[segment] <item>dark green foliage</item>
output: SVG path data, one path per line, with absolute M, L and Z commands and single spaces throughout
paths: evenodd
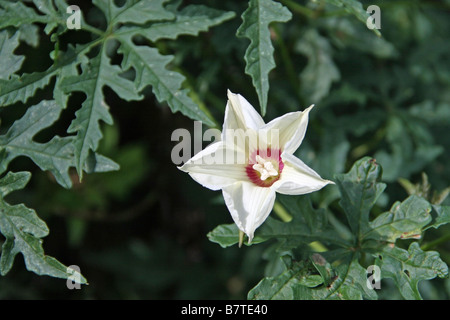
M 80 1 L 81 30 L 67 28 L 69 0 L 0 0 L 0 245 L 0 298 L 95 298 L 142 299 L 155 298 L 324 299 L 449 299 L 448 264 L 450 260 L 449 234 L 450 150 L 450 86 L 449 1 L 432 1 L 286 0 L 213 1 L 153 0 Z M 193 120 L 203 121 L 202 129 L 221 128 L 226 102 L 227 88 L 246 97 L 267 122 L 290 111 L 300 111 L 314 103 L 305 139 L 295 154 L 324 178 L 337 183 L 307 196 L 279 196 L 272 214 L 256 232 L 252 244 L 237 248 L 239 236 L 220 195 L 195 183 L 171 162 L 172 131 L 183 127 L 194 133 Z M 75 275 L 63 264 L 80 266 L 79 282 L 92 284 L 79 290 L 70 290 L 59 280 Z M 381 10 L 381 30 L 366 28 L 367 6 L 377 4 Z M 371 289 L 367 282 L 369 265 L 381 269 L 381 289 Z
M 407 251 L 398 246 L 397 239 L 421 239 L 427 225 L 440 226 L 441 214 L 433 223 L 431 213 L 432 205 L 423 198 L 412 195 L 402 202 L 396 202 L 389 211 L 380 214 L 371 221 L 369 215 L 384 189 L 386 184 L 381 183 L 381 169 L 374 159 L 364 158 L 355 163 L 349 173 L 336 175 L 335 179 L 341 194 L 340 204 L 345 214 L 351 233 L 350 238 L 340 236 L 338 228 L 331 228 L 324 220 L 324 210 L 314 211 L 305 196 L 299 196 L 296 202 L 291 199 L 283 203 L 287 210 L 294 215 L 291 222 L 282 222 L 274 219 L 268 220 L 255 235 L 255 241 L 260 242 L 275 238 L 281 243 L 277 244 L 277 251 L 298 258 L 298 250 L 304 251 L 304 246 L 318 242 L 328 247 L 321 255 L 317 253 L 310 256 L 313 266 L 294 263 L 285 264 L 286 271 L 275 277 L 265 277 L 249 294 L 250 299 L 277 299 L 281 298 L 298 299 L 377 299 L 376 290 L 366 285 L 367 271 L 361 264 L 367 264 L 367 257 L 372 256 L 377 260 L 373 263 L 381 268 L 381 277 L 393 278 L 404 299 L 421 299 L 418 289 L 419 281 L 448 276 L 448 267 L 440 258 L 436 251 L 423 251 L 416 242 L 411 243 Z M 224 246 L 232 244 L 231 239 L 237 239 L 237 229 L 227 226 L 218 226 L 210 235 L 210 239 Z M 321 280 L 315 286 L 305 285 L 303 281 L 319 273 Z

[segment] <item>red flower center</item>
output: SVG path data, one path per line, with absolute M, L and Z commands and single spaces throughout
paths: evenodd
M 279 179 L 281 174 L 284 167 L 284 164 L 281 158 L 281 150 L 277 149 L 268 148 L 263 150 L 257 150 L 252 153 L 249 158 L 248 164 L 246 167 L 246 172 L 251 182 L 261 187 L 269 187 Z

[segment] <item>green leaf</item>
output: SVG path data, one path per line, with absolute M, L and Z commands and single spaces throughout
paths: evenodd
M 151 85 L 154 93 L 159 102 L 167 102 L 173 113 L 178 111 L 192 119 L 198 120 L 209 126 L 214 126 L 213 120 L 202 110 L 199 107 L 188 95 L 188 89 L 180 90 L 181 85 L 185 78 L 179 73 L 173 71 L 169 71 L 166 67 L 173 60 L 173 56 L 165 56 L 160 54 L 157 49 L 144 46 L 136 46 L 132 41 L 132 35 L 125 36 L 119 35 L 121 42 L 120 52 L 124 54 L 124 58 L 122 68 L 124 69 L 138 65 L 135 83 L 136 91 L 142 91 L 146 86 Z
M 97 172 L 97 173 L 104 172 L 108 172 L 115 171 L 119 170 L 120 166 L 117 163 L 110 159 L 104 156 L 97 153 L 94 153 L 90 152 L 87 159 L 86 160 L 85 164 L 84 171 L 88 173 L 92 173 Z
M 2 31 L 0 34 L 0 61 L 3 61 L 0 65 L 0 79 L 8 80 L 12 74 L 13 74 L 21 68 L 24 58 L 23 56 L 14 55 L 14 51 L 18 48 L 19 42 L 20 33 L 16 32 L 13 36 L 9 37 L 7 31 Z
M 250 39 L 250 44 L 246 50 L 244 58 L 246 62 L 245 72 L 251 77 L 259 99 L 261 110 L 261 114 L 264 116 L 266 112 L 269 86 L 269 73 L 276 65 L 273 56 L 274 49 L 271 42 L 271 37 L 269 29 L 270 22 L 286 22 L 290 20 L 292 16 L 291 12 L 281 4 L 271 0 L 250 0 L 248 8 L 242 15 L 243 22 L 235 34 L 239 37 L 245 37 Z
M 417 239 L 421 237 L 422 230 L 432 219 L 430 212 L 431 212 L 431 206 L 427 201 L 420 197 L 416 196 L 411 196 L 402 202 L 397 201 L 388 212 L 386 212 L 380 215 L 370 223 L 370 230 L 362 237 L 365 239 L 375 239 L 382 241 L 394 242 L 398 239 L 408 239 L 410 238 Z
M 258 242 L 273 238 L 278 239 L 281 243 L 274 252 L 288 252 L 294 262 L 284 259 L 286 263 L 285 268 L 275 276 L 265 277 L 248 294 L 248 299 L 298 299 L 303 300 L 346 299 L 378 299 L 377 291 L 367 282 L 367 269 L 361 265 L 370 256 L 375 257 L 375 265 L 380 267 L 382 278 L 392 278 L 405 299 L 419 299 L 418 282 L 432 279 L 437 276 L 444 277 L 448 275 L 448 267 L 439 257 L 437 252 L 424 252 L 417 242 L 412 242 L 407 251 L 394 245 L 397 239 L 419 239 L 426 228 L 445 224 L 449 221 L 446 207 L 434 206 L 437 213 L 434 223 L 429 225 L 432 220 L 430 203 L 423 198 L 413 194 L 402 202 L 398 201 L 393 204 L 390 210 L 379 215 L 373 220 L 369 222 L 369 214 L 386 185 L 380 182 L 382 169 L 373 159 L 366 157 L 356 161 L 349 173 L 336 175 L 336 182 L 341 193 L 341 205 L 346 215 L 353 233 L 352 239 L 345 241 L 337 235 L 335 230 L 330 228 L 320 211 L 312 209 L 310 201 L 303 201 L 305 197 L 282 196 L 278 198 L 284 207 L 293 217 L 290 223 L 284 223 L 270 218 L 255 232 L 255 238 Z M 305 261 L 305 245 L 314 240 L 328 246 L 324 252 L 314 253 Z M 316 279 L 313 286 L 306 284 L 304 280 L 316 274 L 320 274 L 320 279 Z M 232 228 L 228 238 L 215 239 L 219 241 L 237 241 L 237 232 L 231 238 Z M 309 261 L 316 271 L 312 271 Z
M 136 71 L 135 84 L 137 92 L 141 91 L 150 84 L 154 93 L 159 102 L 167 102 L 173 113 L 179 111 L 192 119 L 201 121 L 209 126 L 214 126 L 215 122 L 206 111 L 200 108 L 188 95 L 188 90 L 180 90 L 185 79 L 180 73 L 168 70 L 167 66 L 172 62 L 174 57 L 170 55 L 161 55 L 157 49 L 147 46 L 139 46 L 134 43 L 133 38 L 143 36 L 152 41 L 156 41 L 160 39 L 174 39 L 183 34 L 196 36 L 199 32 L 208 30 L 211 26 L 219 24 L 233 17 L 234 13 L 220 11 L 208 8 L 204 6 L 190 5 L 179 11 L 173 9 L 175 20 L 156 23 L 149 26 L 142 26 L 123 27 L 115 33 L 115 38 L 122 43 L 118 51 L 124 55 L 122 63 L 122 70 L 132 68 Z
M 195 35 L 234 16 L 233 13 L 192 5 L 179 10 L 175 7 L 164 8 L 165 0 L 128 0 L 121 7 L 112 2 L 99 0 L 94 2 L 105 14 L 108 25 L 105 32 L 92 27 L 83 20 L 81 24 L 86 31 L 92 32 L 98 37 L 89 43 L 73 47 L 69 45 L 66 51 L 54 50 L 55 62 L 47 71 L 20 75 L 13 75 L 11 79 L 0 79 L 0 105 L 4 106 L 19 102 L 25 102 L 35 94 L 37 90 L 46 87 L 55 76 L 54 99 L 65 109 L 69 96 L 77 90 L 86 94 L 86 99 L 76 114 L 75 118 L 68 129 L 68 133 L 76 133 L 73 143 L 76 160 L 75 165 L 81 180 L 90 152 L 95 152 L 102 137 L 101 122 L 109 124 L 113 122 L 103 95 L 103 88 L 109 87 L 126 101 L 141 100 L 143 90 L 150 85 L 159 102 L 167 102 L 173 112 L 179 111 L 192 119 L 201 121 L 210 126 L 216 125 L 208 111 L 198 106 L 188 95 L 188 90 L 181 89 L 184 78 L 180 73 L 166 69 L 173 60 L 173 56 L 162 56 L 157 49 L 149 46 L 136 45 L 133 39 L 142 35 L 153 41 L 163 38 L 174 39 L 183 34 Z M 18 15 L 2 22 L 1 27 L 10 26 L 18 27 L 23 23 L 39 22 L 47 24 L 46 32 L 49 33 L 58 28 L 53 41 L 66 30 L 67 6 L 65 1 L 34 0 L 40 14 L 22 4 L 0 1 L 1 12 L 9 16 L 17 13 Z M 113 65 L 108 54 L 110 45 L 115 45 L 114 41 L 119 41 L 118 52 L 125 55 L 121 66 Z M 130 70 L 135 70 L 135 77 L 131 79 L 123 75 Z M 11 38 L 10 43 L 17 46 L 17 38 Z M 80 75 L 77 71 L 78 65 L 82 71 Z M 92 59 L 87 54 L 94 55 Z
M 4 275 L 10 271 L 17 253 L 22 253 L 27 269 L 39 275 L 45 275 L 67 279 L 79 279 L 81 283 L 86 283 L 86 279 L 82 275 L 77 272 L 73 273 L 64 265 L 52 257 L 45 255 L 42 246 L 42 238 L 48 235 L 48 229 L 45 223 L 36 214 L 34 210 L 28 208 L 22 204 L 12 206 L 5 202 L 4 197 L 13 191 L 21 189 L 27 184 L 31 176 L 30 172 L 20 172 L 16 173 L 8 172 L 8 174 L 0 179 L 0 230 L 6 239 L 2 247 L 2 252 L 0 260 L 0 274 Z
M 21 1 L 13 1 L 15 2 L 1 0 L 0 3 L 0 14 L 3 18 L 0 22 L 0 29 L 10 26 L 18 27 L 26 23 L 28 24 L 33 23 L 41 23 L 46 24 L 45 33 L 49 34 L 57 28 L 57 31 L 60 35 L 68 30 L 66 22 L 69 15 L 66 11 L 69 5 L 63 0 L 33 0 L 34 4 L 42 14 L 40 14 L 32 8 L 23 4 Z M 81 25 L 85 24 L 84 20 L 82 20 Z
M 370 16 L 370 15 L 366 10 L 365 11 L 360 1 L 355 0 L 322 0 L 325 2 L 331 4 L 335 6 L 341 7 L 346 11 L 354 16 L 366 25 L 367 20 Z M 378 36 L 382 36 L 379 30 L 375 28 L 371 30 Z
M 2 0 L 0 3 L 0 15 L 3 17 L 0 21 L 0 28 L 4 28 L 10 26 L 18 27 L 26 21 L 29 23 L 33 23 L 37 22 L 42 23 L 48 23 L 50 22 L 49 18 L 43 15 L 39 15 L 36 11 L 31 8 L 27 6 L 21 1 L 8 1 Z
M 76 113 L 76 119 L 74 119 L 68 129 L 68 133 L 76 133 L 77 135 L 74 141 L 74 149 L 76 160 L 76 167 L 81 180 L 84 166 L 90 151 L 95 151 L 102 137 L 102 133 L 100 127 L 100 120 L 111 125 L 113 121 L 108 108 L 104 100 L 103 92 L 103 88 L 106 84 L 122 98 L 129 100 L 133 99 L 137 100 L 142 98 L 135 93 L 133 83 L 120 75 L 121 71 L 119 67 L 111 65 L 105 51 L 106 46 L 103 46 L 101 52 L 87 64 L 81 63 L 82 69 L 81 75 L 71 76 L 62 80 L 61 85 L 63 92 L 69 92 L 80 91 L 85 93 L 87 97 L 82 106 Z
M 370 211 L 385 188 L 385 184 L 380 182 L 382 173 L 381 167 L 375 160 L 368 157 L 364 157 L 356 162 L 348 173 L 335 175 L 335 179 L 336 183 L 341 193 L 341 197 L 340 204 L 344 211 L 352 231 L 359 239 L 369 228 L 369 215 Z
M 323 280 L 321 276 L 316 274 L 312 274 L 307 266 L 302 262 L 291 262 L 287 269 L 280 275 L 273 277 L 267 277 L 261 280 L 253 289 L 248 292 L 248 300 L 291 300 L 295 299 L 296 288 L 301 285 L 306 287 L 306 288 L 318 286 L 322 284 Z
M 58 50 L 59 54 L 55 58 L 55 63 L 45 71 L 32 73 L 31 74 L 15 75 L 8 81 L 0 79 L 0 106 L 4 106 L 19 102 L 25 102 L 34 95 L 37 89 L 41 89 L 48 85 L 55 76 L 57 80 L 54 90 L 54 98 L 65 108 L 67 101 L 67 96 L 63 95 L 59 89 L 59 82 L 66 76 L 74 74 L 77 58 L 87 46 L 79 46 L 76 51 L 69 43 L 67 51 L 63 53 Z M 69 15 L 67 13 L 68 4 L 62 0 L 51 1 L 47 0 L 34 0 L 35 5 L 42 14 L 38 14 L 37 11 L 19 2 L 0 1 L 0 15 L 8 17 L 0 22 L 0 29 L 9 26 L 17 27 L 20 30 L 16 32 L 23 41 L 29 42 L 36 41 L 36 35 L 28 35 L 23 33 L 34 31 L 36 34 L 36 26 L 30 23 L 42 23 L 46 24 L 45 32 L 49 35 L 57 26 L 58 32 L 54 35 L 60 35 L 68 30 L 66 22 Z M 87 26 L 81 15 L 81 26 Z M 51 37 L 53 42 L 55 37 Z
M 318 103 L 329 93 L 332 83 L 338 81 L 340 78 L 340 73 L 332 58 L 332 49 L 328 39 L 321 36 L 319 34 L 314 28 L 306 31 L 301 39 L 297 42 L 295 50 L 308 58 L 308 63 L 301 73 L 300 76 L 301 85 L 300 90 L 310 104 Z
M 36 90 L 43 88 L 48 85 L 52 77 L 56 75 L 54 68 L 48 72 L 35 73 L 31 74 L 27 74 L 21 77 L 14 77 L 8 81 L 0 78 L 0 105 L 3 107 L 18 102 L 25 102 L 31 97 L 35 94 Z
M 109 25 L 113 25 L 119 23 L 130 23 L 143 24 L 147 22 L 160 20 L 173 19 L 174 15 L 165 10 L 163 6 L 169 0 L 151 0 L 153 1 L 130 0 L 126 1 L 123 5 L 119 7 L 114 3 L 108 0 L 95 0 L 92 2 L 104 12 Z
M 406 299 L 422 299 L 418 289 L 418 283 L 423 280 L 430 280 L 437 276 L 442 278 L 448 276 L 448 267 L 440 258 L 438 252 L 432 251 L 422 251 L 417 242 L 412 242 L 407 251 L 395 246 L 386 246 L 380 253 L 376 263 L 381 267 L 381 274 L 382 278 L 392 278 L 399 289 L 402 296 Z
M 363 158 L 355 163 L 349 173 L 336 176 L 336 180 L 342 196 L 340 202 L 346 214 L 350 225 L 358 240 L 357 245 L 362 252 L 373 255 L 376 259 L 376 263 L 381 267 L 381 276 L 393 278 L 403 297 L 407 299 L 419 299 L 420 295 L 417 287 L 418 281 L 432 279 L 437 275 L 443 278 L 447 273 L 448 267 L 439 257 L 438 252 L 425 252 L 421 250 L 417 242 L 412 242 L 407 252 L 393 245 L 397 239 L 419 239 L 426 227 L 432 220 L 430 203 L 421 197 L 412 195 L 402 202 L 396 201 L 389 211 L 378 215 L 373 221 L 369 222 L 369 213 L 381 193 L 385 189 L 385 184 L 379 182 L 381 175 L 381 168 L 373 159 Z M 446 215 L 437 214 L 436 225 L 446 221 Z M 438 219 L 443 216 L 443 220 Z
M 47 70 L 43 72 L 39 72 L 28 74 L 18 75 L 14 73 L 19 70 L 24 58 L 12 54 L 19 44 L 19 40 L 24 35 L 23 31 L 19 30 L 8 40 L 5 39 L 0 55 L 6 55 L 0 59 L 5 62 L 1 68 L 3 69 L 0 76 L 0 106 L 3 107 L 18 102 L 25 102 L 34 95 L 37 89 L 41 89 L 48 85 L 54 77 L 60 78 L 71 72 L 72 69 L 70 64 L 76 56 L 75 50 L 70 45 L 65 55 L 66 59 L 61 59 Z M 6 36 L 7 32 L 3 30 L 1 38 Z M 55 93 L 58 91 L 55 87 Z M 58 100 L 62 102 L 64 100 Z
M 237 244 L 239 241 L 239 230 L 234 222 L 233 224 L 223 224 L 218 226 L 208 233 L 207 236 L 210 241 L 219 244 L 223 248 L 225 248 Z
M 435 219 L 431 225 L 427 226 L 426 230 L 427 229 L 431 227 L 435 228 L 436 229 L 445 224 L 450 223 L 450 206 L 433 205 L 433 208 L 437 215 Z
M 285 272 L 275 277 L 267 277 L 260 281 L 248 294 L 248 299 L 287 299 L 291 300 L 295 299 L 300 300 L 332 300 L 336 299 L 347 300 L 376 299 L 377 296 L 374 290 L 367 287 L 366 279 L 367 273 L 365 269 L 353 258 L 348 264 L 342 264 L 333 270 L 322 257 L 319 267 L 326 267 L 329 274 L 325 276 L 329 284 L 324 283 L 324 276 L 320 276 L 321 280 L 317 280 L 317 275 L 311 274 L 311 269 L 301 262 L 292 263 Z M 317 271 L 322 271 L 321 275 L 325 271 L 319 268 Z M 313 276 L 315 277 L 313 282 L 309 281 Z
M 33 160 L 43 171 L 49 170 L 60 184 L 68 189 L 71 185 L 71 180 L 67 170 L 73 164 L 72 152 L 72 137 L 63 138 L 56 136 L 47 143 L 38 143 L 33 141 L 33 137 L 40 131 L 52 125 L 59 117 L 62 108 L 53 101 L 47 101 L 43 100 L 38 104 L 29 108 L 23 117 L 13 123 L 5 135 L 0 136 L 0 146 L 2 149 L 1 173 L 5 171 L 10 161 L 19 156 L 26 156 Z
M 368 287 L 367 282 L 367 270 L 361 266 L 355 255 L 349 264 L 342 264 L 337 267 L 335 272 L 337 273 L 338 277 L 328 286 L 326 291 L 322 289 L 325 292 L 320 292 L 321 299 L 334 299 L 355 300 L 368 299 L 372 300 L 377 299 L 377 293 L 373 289 Z
M 112 124 L 112 118 L 104 101 L 103 92 L 104 85 L 110 87 L 124 100 L 139 100 L 143 97 L 140 93 L 150 84 L 159 102 L 167 101 L 173 112 L 180 111 L 193 119 L 200 120 L 209 125 L 215 124 L 187 95 L 187 90 L 180 90 L 184 77 L 178 73 L 169 71 L 165 68 L 173 60 L 173 56 L 163 56 L 154 48 L 146 46 L 138 46 L 132 41 L 135 36 L 143 35 L 153 41 L 162 38 L 175 38 L 180 34 L 198 34 L 198 32 L 207 30 L 210 26 L 220 23 L 232 16 L 221 11 L 209 9 L 203 6 L 189 6 L 178 12 L 173 13 L 168 11 L 162 6 L 165 1 L 128 1 L 122 7 L 103 1 L 95 1 L 96 6 L 105 11 L 110 28 L 120 22 L 146 23 L 151 20 L 159 20 L 174 19 L 176 20 L 152 24 L 148 26 L 139 26 L 123 27 L 113 33 L 112 38 L 120 42 L 119 52 L 124 55 L 121 67 L 112 65 L 106 51 L 108 42 L 103 43 L 100 53 L 87 64 L 81 63 L 83 70 L 82 75 L 77 75 L 64 79 L 61 84 L 63 91 L 83 91 L 87 97 L 81 109 L 76 113 L 77 117 L 68 129 L 68 133 L 78 133 L 75 142 L 75 155 L 77 159 L 76 167 L 81 179 L 82 171 L 90 151 L 95 151 L 102 136 L 99 122 L 102 121 L 108 124 Z M 132 68 L 137 73 L 133 82 L 120 75 L 126 70 Z M 183 28 L 188 21 L 189 28 Z M 143 18 L 135 18 L 138 13 Z M 194 24 L 188 19 L 194 18 Z
M 217 25 L 234 17 L 236 13 L 232 12 L 226 12 L 201 5 L 188 5 L 179 11 L 175 10 L 172 11 L 176 20 L 153 23 L 151 26 L 145 28 L 133 27 L 123 29 L 125 33 L 132 32 L 137 32 L 154 42 L 161 39 L 175 39 L 181 35 L 198 35 L 200 32 L 208 30 L 210 26 Z
M 34 48 L 38 47 L 40 41 L 39 28 L 37 25 L 31 24 L 23 24 L 19 26 L 20 38 L 20 40 L 25 42 L 28 45 Z
M 3 107 L 18 102 L 26 102 L 29 98 L 33 97 L 37 90 L 46 87 L 55 76 L 57 78 L 54 90 L 54 99 L 60 104 L 62 108 L 65 108 L 67 101 L 67 96 L 61 91 L 60 86 L 61 80 L 68 76 L 75 75 L 76 73 L 76 66 L 73 62 L 77 59 L 77 55 L 81 54 L 86 48 L 86 46 L 78 46 L 76 49 L 71 46 L 69 46 L 66 52 L 60 52 L 59 60 L 45 71 L 26 74 L 19 76 L 14 74 L 9 80 L 0 79 L 0 106 Z
M 102 92 L 103 86 L 109 86 L 122 98 L 128 101 L 142 99 L 140 94 L 148 85 L 152 86 L 153 91 L 159 102 L 166 101 L 173 112 L 180 111 L 187 116 L 193 119 L 202 121 L 206 124 L 212 126 L 214 122 L 188 95 L 186 90 L 180 90 L 184 77 L 180 74 L 166 69 L 167 65 L 173 60 L 173 56 L 162 56 L 157 49 L 147 46 L 136 45 L 132 39 L 137 36 L 144 36 L 153 41 L 163 37 L 174 39 L 180 34 L 195 34 L 223 21 L 229 19 L 232 15 L 198 6 L 189 6 L 181 11 L 169 12 L 162 6 L 165 1 L 128 1 L 122 7 L 103 1 L 95 1 L 96 6 L 105 11 L 110 28 L 120 22 L 146 23 L 151 20 L 176 19 L 162 23 L 155 23 L 148 26 L 139 26 L 123 27 L 112 34 L 112 38 L 121 42 L 118 51 L 124 55 L 121 67 L 111 65 L 106 53 L 106 42 L 102 47 L 98 56 L 90 61 L 90 65 L 86 66 L 82 63 L 83 71 L 81 76 L 74 76 L 62 82 L 62 87 L 72 90 L 78 90 L 86 93 L 87 98 L 83 106 L 77 113 L 77 118 L 71 123 L 68 133 L 77 132 L 77 138 L 75 142 L 75 154 L 77 158 L 77 169 L 80 174 L 90 150 L 95 151 L 102 136 L 99 121 L 111 124 L 112 119 L 107 109 Z M 133 82 L 121 76 L 122 71 L 134 69 L 136 74 Z M 187 20 L 194 17 L 194 23 L 190 24 L 190 28 L 183 28 L 186 24 Z M 142 9 L 149 14 L 143 16 Z M 135 18 L 138 13 L 142 18 Z
M 256 230 L 254 239 L 252 240 L 252 244 L 260 243 L 272 239 L 276 239 L 280 241 L 280 246 L 279 250 L 296 247 L 300 244 L 307 244 L 316 241 L 320 241 L 326 244 L 331 244 L 345 247 L 347 244 L 334 230 L 328 227 L 324 210 L 314 210 L 308 196 L 292 197 L 285 197 L 279 196 L 281 202 L 287 209 L 289 213 L 293 214 L 293 219 L 289 222 L 283 222 L 271 217 L 267 218 L 263 225 Z M 218 244 L 225 248 L 235 244 L 239 242 L 239 231 L 235 224 L 220 225 L 208 234 L 209 240 Z
M 377 295 L 375 291 L 367 286 L 367 271 L 358 263 L 357 256 L 352 254 L 350 257 L 345 259 L 345 261 L 334 269 L 331 269 L 328 262 L 324 261 L 327 271 L 332 276 L 329 280 L 329 283 L 317 288 L 307 288 L 299 286 L 297 289 L 297 294 L 296 299 L 306 300 L 337 300 L 357 300 L 368 299 L 372 300 L 377 299 Z M 315 266 L 320 273 L 320 270 L 316 262 Z
M 377 299 L 377 295 L 375 291 L 367 286 L 367 270 L 361 266 L 355 256 L 349 263 L 343 263 L 334 270 L 337 275 L 327 287 L 317 291 L 309 290 L 303 293 L 299 298 L 303 300 L 303 296 L 317 299 L 328 300 L 332 299 L 349 300 L 355 300 L 368 299 L 372 300 Z
M 52 125 L 59 117 L 62 108 L 54 101 L 49 101 L 43 100 L 38 104 L 28 108 L 24 116 L 13 124 L 4 135 L 0 136 L 0 172 L 4 172 L 7 168 L 9 163 L 17 157 L 24 156 L 28 157 L 44 171 L 48 170 L 52 173 L 59 184 L 66 188 L 70 188 L 73 183 L 69 174 L 69 168 L 75 166 L 73 146 L 73 137 L 63 137 L 55 136 L 49 141 L 45 143 L 40 143 L 33 141 L 33 137 L 42 130 Z M 98 158 L 100 163 L 108 163 L 108 168 L 112 170 L 117 170 L 118 166 L 114 162 L 99 155 L 94 156 Z M 90 171 L 101 171 L 105 170 L 105 165 L 91 167 Z

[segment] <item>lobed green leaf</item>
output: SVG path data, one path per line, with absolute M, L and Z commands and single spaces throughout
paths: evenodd
M 291 12 L 281 4 L 271 0 L 250 0 L 248 8 L 242 15 L 242 23 L 236 33 L 237 37 L 245 37 L 250 39 L 250 44 L 246 50 L 244 58 L 246 62 L 245 72 L 251 76 L 253 84 L 258 95 L 262 115 L 264 116 L 266 112 L 269 86 L 269 73 L 276 65 L 273 56 L 274 50 L 271 41 L 271 37 L 269 29 L 270 23 L 277 22 L 288 22 L 292 17 Z
M 254 288 L 249 291 L 247 298 L 250 300 L 292 300 L 296 298 L 296 293 L 298 286 L 303 286 L 306 288 L 319 286 L 324 282 L 321 276 L 316 274 L 312 274 L 309 268 L 302 262 L 292 262 L 287 266 L 286 270 L 279 275 L 274 277 L 266 277 L 259 282 Z
M 140 34 L 153 42 L 162 39 L 175 39 L 181 35 L 191 35 L 195 36 L 203 31 L 207 31 L 212 26 L 217 25 L 234 17 L 236 13 L 232 12 L 226 12 L 201 5 L 195 5 L 191 4 L 180 10 L 174 10 L 172 11 L 175 17 L 175 20 L 154 23 L 147 27 L 134 27 L 122 28 L 119 32 L 120 34 L 125 33 Z
M 370 222 L 370 230 L 362 236 L 365 240 L 370 239 L 375 239 L 381 241 L 395 242 L 398 239 L 416 239 L 421 238 L 422 230 L 432 219 L 430 212 L 431 212 L 431 205 L 423 198 L 416 196 L 411 196 L 402 202 L 397 201 L 392 207 L 389 212 L 386 212 L 378 216 L 377 218 Z
M 49 101 L 43 100 L 38 104 L 29 108 L 23 117 L 13 123 L 13 124 L 4 135 L 0 136 L 0 172 L 4 172 L 7 168 L 9 163 L 17 157 L 22 156 L 28 157 L 44 171 L 48 170 L 52 173 L 59 184 L 66 188 L 70 188 L 73 183 L 69 174 L 69 168 L 75 166 L 75 162 L 73 146 L 73 137 L 63 137 L 55 136 L 49 141 L 45 143 L 40 143 L 33 141 L 33 137 L 42 130 L 52 125 L 59 117 L 62 108 L 54 101 Z M 105 170 L 105 166 L 101 163 L 108 163 L 109 169 L 118 170 L 118 165 L 102 156 L 96 156 L 100 165 L 95 168 L 92 164 L 90 171 L 99 170 Z
M 168 2 L 168 0 L 128 0 L 122 6 L 117 6 L 116 3 L 106 0 L 94 0 L 93 3 L 104 12 L 108 23 L 111 26 L 118 23 L 124 23 L 143 24 L 151 21 L 170 20 L 174 18 L 173 14 L 164 8 L 164 4 Z
M 76 160 L 76 167 L 81 179 L 83 170 L 90 151 L 95 151 L 98 147 L 99 142 L 102 138 L 102 134 L 99 121 L 102 121 L 110 125 L 114 122 L 108 108 L 104 100 L 103 89 L 106 84 L 110 87 L 122 98 L 129 100 L 133 99 L 137 100 L 141 98 L 134 90 L 132 82 L 120 76 L 121 70 L 119 67 L 111 65 L 105 51 L 104 46 L 101 52 L 87 64 L 82 63 L 82 74 L 71 76 L 63 79 L 60 85 L 64 93 L 79 91 L 86 93 L 86 99 L 79 110 L 76 113 L 76 117 L 72 122 L 68 129 L 68 133 L 77 133 L 76 137 L 74 141 L 74 149 Z
M 335 175 L 335 179 L 336 183 L 339 188 L 341 195 L 340 205 L 344 210 L 351 229 L 356 236 L 360 238 L 361 235 L 369 229 L 369 215 L 370 211 L 375 204 L 379 197 L 386 187 L 384 183 L 380 182 L 382 171 L 380 166 L 375 160 L 368 157 L 364 157 L 356 162 L 348 173 Z
M 24 60 L 24 56 L 15 55 L 14 52 L 17 48 L 19 44 L 20 33 L 15 33 L 13 36 L 9 37 L 7 31 L 2 31 L 0 34 L 0 61 L 2 62 L 0 65 L 0 79 L 4 80 L 8 80 L 14 73 L 20 69 Z
M 366 277 L 366 271 L 353 256 L 348 264 L 344 263 L 333 270 L 323 257 L 319 259 L 316 257 L 313 265 L 320 274 L 319 278 L 311 270 L 301 262 L 293 263 L 282 274 L 275 277 L 267 277 L 260 281 L 248 294 L 248 299 L 268 299 L 311 300 L 360 300 L 364 298 L 371 299 L 376 299 L 377 295 L 374 290 L 367 288 Z
M 436 229 L 443 225 L 450 223 L 450 206 L 433 205 L 433 209 L 434 209 L 437 215 L 436 218 L 431 225 L 430 225 L 426 228 L 432 227 Z
M 22 204 L 12 206 L 5 202 L 4 197 L 11 192 L 21 189 L 27 184 L 31 176 L 30 172 L 17 172 L 19 173 L 8 172 L 8 174 L 0 179 L 0 230 L 6 239 L 3 245 L 0 260 L 0 274 L 4 275 L 9 272 L 12 266 L 16 255 L 20 252 L 23 256 L 27 269 L 39 275 L 45 275 L 67 279 L 71 277 L 78 280 L 82 283 L 86 283 L 86 279 L 80 274 L 76 272 L 75 276 L 67 267 L 52 257 L 45 255 L 42 246 L 42 238 L 48 235 L 49 231 L 47 225 L 37 215 L 34 210 L 28 208 Z
M 440 258 L 438 252 L 432 251 L 423 251 L 417 242 L 412 242 L 407 251 L 396 246 L 386 246 L 377 258 L 377 263 L 381 268 L 381 274 L 382 278 L 392 278 L 400 291 L 401 295 L 406 299 L 422 299 L 418 289 L 418 283 L 423 280 L 429 280 L 438 276 L 442 278 L 448 276 L 448 266 Z

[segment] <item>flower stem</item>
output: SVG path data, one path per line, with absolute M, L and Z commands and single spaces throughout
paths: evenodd
M 421 249 L 425 251 L 433 248 L 439 245 L 440 244 L 445 242 L 449 240 L 450 238 L 450 234 L 447 234 L 435 240 L 428 243 L 423 244 L 421 247 Z
M 322 243 L 318 241 L 315 241 L 308 244 L 308 246 L 316 252 L 324 252 L 328 251 L 328 247 L 327 249 Z
M 239 230 L 239 243 L 238 245 L 240 249 L 241 247 L 244 239 L 245 233 L 243 231 Z
M 283 222 L 288 222 L 292 220 L 292 217 L 286 210 L 282 205 L 277 202 L 275 202 L 273 210 L 277 215 Z

